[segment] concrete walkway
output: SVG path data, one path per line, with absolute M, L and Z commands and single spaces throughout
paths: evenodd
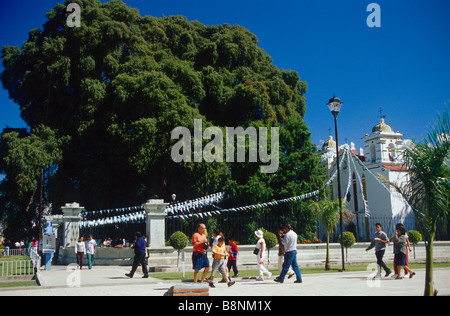
M 373 271 L 334 273 L 309 274 L 303 275 L 303 284 L 293 284 L 294 279 L 286 280 L 284 284 L 274 283 L 273 278 L 263 281 L 247 278 L 235 278 L 236 284 L 229 288 L 224 284 L 215 283 L 216 287 L 210 289 L 210 296 L 232 297 L 249 296 L 385 296 L 423 296 L 425 277 L 425 269 L 418 269 L 415 276 L 411 279 L 395 280 L 389 278 L 373 281 L 371 277 Z M 39 276 L 43 286 L 36 287 L 0 289 L 0 296 L 131 296 L 163 296 L 171 286 L 182 283 L 182 281 L 162 281 L 154 278 L 142 279 L 138 272 L 132 280 L 123 275 L 129 272 L 130 267 L 106 266 L 96 266 L 91 270 L 74 270 L 70 267 L 60 266 L 53 266 L 51 271 L 41 271 Z M 434 268 L 435 288 L 439 291 L 437 295 L 450 295 L 450 268 Z M 192 279 L 192 271 L 187 270 L 186 277 Z

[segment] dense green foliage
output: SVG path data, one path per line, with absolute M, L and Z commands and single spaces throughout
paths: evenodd
M 273 65 L 270 56 L 259 47 L 256 36 L 242 27 L 229 25 L 209 26 L 178 16 L 158 18 L 146 16 L 116 0 L 104 3 L 96 0 L 72 0 L 56 6 L 47 15 L 48 20 L 41 29 L 32 29 L 23 47 L 5 46 L 1 50 L 4 69 L 0 80 L 20 109 L 21 116 L 29 127 L 29 132 L 3 131 L 0 146 L 1 155 L 0 170 L 6 177 L 2 184 L 2 203 L 6 212 L 13 213 L 34 201 L 40 170 L 45 171 L 45 199 L 52 202 L 56 211 L 63 203 L 77 201 L 88 209 L 135 205 L 155 196 L 168 200 L 174 192 L 179 200 L 197 197 L 226 189 L 230 194 L 229 204 L 240 205 L 293 196 L 321 188 L 321 172 L 308 129 L 303 119 L 306 109 L 306 85 L 295 71 L 282 70 Z M 280 167 L 276 174 L 261 174 L 257 163 L 174 163 L 169 155 L 174 142 L 170 136 L 174 127 L 183 126 L 192 130 L 195 118 L 203 119 L 203 127 L 276 126 L 280 128 Z M 305 212 L 305 223 L 295 223 L 307 230 L 315 229 L 302 202 L 296 202 L 274 211 L 285 217 L 294 212 Z M 81 28 L 68 28 L 66 6 L 70 2 L 79 2 L 82 11 Z
M 415 230 L 411 230 L 407 232 L 408 238 L 411 244 L 415 245 L 422 241 L 422 236 L 420 232 Z
M 178 252 L 177 263 L 177 267 L 179 264 L 179 259 L 181 250 L 183 250 L 188 244 L 188 238 L 183 232 L 179 231 L 177 231 L 171 235 L 169 239 L 169 244 Z
M 171 235 L 169 239 L 169 243 L 174 249 L 178 251 L 182 250 L 187 246 L 188 242 L 188 238 L 183 232 L 179 231 L 177 231 Z

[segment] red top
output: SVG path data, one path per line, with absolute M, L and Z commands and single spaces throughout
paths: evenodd
M 207 242 L 207 238 L 206 235 L 203 235 L 199 233 L 195 233 L 192 238 L 192 245 L 196 244 L 194 243 L 202 242 L 202 244 L 193 247 L 193 251 L 196 252 L 204 252 L 203 243 Z
M 228 258 L 228 260 L 235 261 L 237 260 L 237 256 L 238 248 L 236 244 L 237 243 L 231 243 L 230 245 L 230 249 L 227 251 L 231 254 Z

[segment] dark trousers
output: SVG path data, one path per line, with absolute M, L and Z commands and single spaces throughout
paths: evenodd
M 81 270 L 83 266 L 83 263 L 84 253 L 82 252 L 77 252 L 76 256 L 77 260 L 77 263 L 80 267 Z
M 229 260 L 228 258 L 227 265 L 228 271 L 231 272 L 231 268 L 233 268 L 233 271 L 235 276 L 238 275 L 237 262 L 236 260 Z
M 142 266 L 142 270 L 144 274 L 144 276 L 148 276 L 148 270 L 146 260 L 146 254 L 144 253 L 136 253 L 134 257 L 133 265 L 130 274 L 131 278 L 133 276 L 139 265 L 140 263 Z
M 385 250 L 378 250 L 380 251 L 376 251 L 375 253 L 377 260 L 377 264 L 380 268 L 379 269 L 379 273 L 381 273 L 381 268 L 383 268 L 387 274 L 387 272 L 390 272 L 390 270 L 383 261 L 383 257 L 385 252 Z

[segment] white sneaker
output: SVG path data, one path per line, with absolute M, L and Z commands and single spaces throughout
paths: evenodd
M 272 273 L 268 272 L 268 274 L 267 278 L 270 279 L 272 275 Z
M 260 281 L 264 281 L 264 278 L 260 276 L 261 277 L 259 277 L 255 280 Z

